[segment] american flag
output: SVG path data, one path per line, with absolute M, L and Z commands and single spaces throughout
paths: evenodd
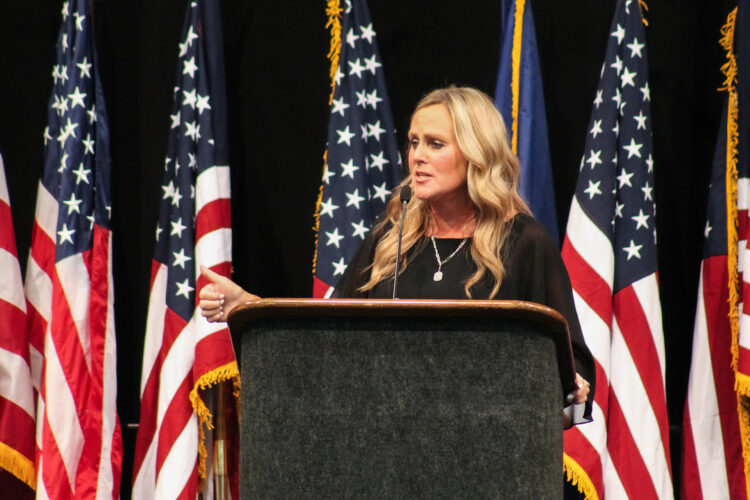
M 31 377 L 25 301 L 20 267 L 17 257 L 11 210 L 2 157 L 0 157 L 0 267 L 3 271 L 0 275 L 0 466 L 31 487 L 35 487 L 34 461 L 35 445 L 35 396 Z
M 597 389 L 594 404 L 594 423 L 572 428 L 564 436 L 564 465 L 569 476 L 589 498 L 669 498 L 673 496 L 665 389 L 665 358 L 658 285 L 650 99 L 644 29 L 638 1 L 628 0 L 618 4 L 613 20 L 598 89 L 595 97 L 575 195 L 572 203 L 563 250 L 563 257 L 571 278 L 576 306 L 586 341 L 596 360 Z
M 177 75 L 161 198 L 154 259 L 152 264 L 151 287 L 141 381 L 141 412 L 134 463 L 133 498 L 195 498 L 200 490 L 211 498 L 213 471 L 222 476 L 222 471 L 213 469 L 210 458 L 213 451 L 212 436 L 206 432 L 211 428 L 210 393 L 203 390 L 230 379 L 239 385 L 239 374 L 229 332 L 225 323 L 210 324 L 201 316 L 197 304 L 197 291 L 206 283 L 199 277 L 201 264 L 225 276 L 231 273 L 231 230 L 230 187 L 222 33 L 218 0 L 195 0 L 188 5 L 179 50 Z M 236 494 L 238 477 L 235 469 L 232 475 L 232 489 Z
M 30 351 L 33 378 L 38 392 L 36 446 L 37 498 L 102 498 L 119 496 L 122 447 L 116 408 L 116 358 L 111 261 L 111 228 L 109 135 L 102 91 L 96 68 L 92 16 L 88 0 L 71 0 L 63 3 L 61 25 L 52 75 L 54 83 L 48 111 L 48 125 L 44 132 L 45 164 L 38 190 L 31 248 L 25 283 L 29 323 Z
M 335 76 L 335 87 L 330 112 L 327 152 L 319 205 L 316 215 L 317 225 L 317 243 L 314 264 L 314 279 L 313 296 L 318 297 L 328 296 L 344 272 L 350 259 L 359 247 L 376 218 L 386 207 L 392 187 L 399 182 L 402 174 L 400 157 L 382 68 L 377 47 L 375 32 L 364 0 L 346 0 L 343 14 L 339 63 Z
M 747 101 L 738 99 L 736 64 L 726 64 L 724 68 L 727 94 L 714 157 L 709 194 L 694 331 L 690 376 L 683 420 L 682 498 L 747 499 L 750 484 L 743 454 L 743 427 L 748 425 L 747 412 L 742 403 L 742 387 L 738 383 L 739 395 L 735 388 L 735 365 L 741 373 L 741 367 L 733 357 L 742 353 L 741 338 L 744 316 L 738 320 L 747 287 L 739 288 L 740 274 L 744 277 L 743 262 L 747 262 L 747 228 L 750 203 L 750 167 L 738 153 L 741 137 L 750 132 L 738 126 L 738 106 Z M 722 45 L 726 48 L 729 61 L 736 62 L 734 50 L 735 32 L 742 36 L 735 7 L 722 31 Z M 749 74 L 750 68 L 743 68 Z

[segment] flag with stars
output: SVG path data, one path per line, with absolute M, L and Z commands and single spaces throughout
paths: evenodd
M 543 224 L 555 241 L 559 242 L 545 107 L 540 66 L 533 17 L 530 0 L 503 0 L 503 21 L 504 31 L 495 97 L 495 103 L 504 118 L 510 137 L 512 150 L 519 158 L 521 165 L 519 191 L 528 204 L 536 218 Z
M 392 188 L 402 177 L 401 162 L 374 30 L 365 0 L 346 0 L 341 23 L 340 50 L 330 114 L 326 159 L 316 219 L 317 239 L 314 267 L 313 296 L 318 297 L 328 296 L 342 275 L 350 259 L 359 247 L 377 216 L 385 210 Z
M 589 498 L 673 498 L 665 385 L 665 357 L 658 282 L 650 101 L 644 28 L 638 1 L 626 0 L 618 3 L 612 24 L 599 84 L 595 97 L 575 195 L 573 199 L 562 254 L 570 276 L 577 310 L 586 342 L 596 360 L 597 389 L 593 407 L 594 422 L 567 430 L 564 437 L 564 466 L 569 478 Z
M 0 155 L 0 267 L 3 271 L 0 275 L 0 466 L 31 488 L 35 487 L 34 455 L 35 451 L 35 396 L 31 376 L 25 302 L 20 268 L 17 256 L 9 196 L 2 157 Z M 23 494 L 32 491 L 14 481 L 11 486 L 20 490 L 5 492 L 10 496 L 22 498 Z
M 53 87 L 48 110 L 48 125 L 44 133 L 44 170 L 38 187 L 35 218 L 25 284 L 29 325 L 31 367 L 35 386 L 39 394 L 36 412 L 37 425 L 36 490 L 38 498 L 92 498 L 119 497 L 122 445 L 116 409 L 116 356 L 111 258 L 111 224 L 109 134 L 103 96 L 97 70 L 90 1 L 72 0 L 63 3 L 61 27 L 57 41 L 56 60 L 52 73 Z
M 239 374 L 229 332 L 225 323 L 210 324 L 199 314 L 197 292 L 206 282 L 200 275 L 201 264 L 227 277 L 231 272 L 231 242 L 230 179 L 227 133 L 227 116 L 220 4 L 218 0 L 194 0 L 188 4 L 179 50 L 177 76 L 157 228 L 141 382 L 141 413 L 134 461 L 133 498 L 195 498 L 200 492 L 207 498 L 213 498 L 214 477 L 226 492 L 226 477 L 231 477 L 230 489 L 236 495 L 238 490 L 237 459 L 232 449 L 225 453 L 234 459 L 228 464 L 210 460 L 215 447 L 228 444 L 211 433 L 212 419 L 228 417 L 227 427 L 236 434 L 236 404 L 212 411 L 211 391 L 226 390 L 226 381 L 233 381 L 239 389 Z

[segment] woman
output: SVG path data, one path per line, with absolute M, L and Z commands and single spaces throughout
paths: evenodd
M 432 298 L 455 299 L 466 298 L 527 300 L 547 305 L 561 312 L 568 322 L 576 362 L 578 389 L 572 396 L 573 403 L 586 403 L 584 419 L 590 419 L 594 371 L 593 359 L 584 342 L 575 310 L 569 278 L 556 245 L 541 225 L 532 216 L 516 190 L 520 166 L 509 146 L 503 121 L 491 100 L 482 92 L 469 88 L 448 87 L 431 92 L 418 103 L 411 121 L 408 152 L 409 175 L 394 192 L 385 215 L 374 227 L 348 266 L 333 295 L 340 298 L 390 298 L 392 294 L 401 207 L 398 190 L 408 185 L 413 191 L 404 222 L 398 293 L 400 298 Z M 200 292 L 202 314 L 210 321 L 224 321 L 229 310 L 240 303 L 257 298 L 230 281 L 204 269 L 204 273 L 211 282 Z

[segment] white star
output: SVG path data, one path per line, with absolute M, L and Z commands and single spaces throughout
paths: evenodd
M 341 72 L 340 67 L 338 67 L 336 73 L 335 77 L 335 81 L 337 86 L 340 85 L 341 81 L 341 79 L 345 76 L 344 73 Z
M 709 221 L 706 221 L 706 225 L 704 231 L 704 238 L 706 238 L 706 240 L 709 236 L 709 234 L 712 229 L 712 228 L 710 225 Z
M 323 179 L 323 180 L 326 185 L 329 184 L 329 181 L 331 177 L 335 175 L 335 174 L 328 169 L 328 165 L 326 164 L 324 168 Z
M 202 114 L 206 109 L 211 109 L 211 107 L 209 103 L 210 96 L 208 95 L 203 96 L 199 95 L 197 95 L 197 100 L 196 107 L 200 113 L 198 114 Z
M 67 51 L 68 47 L 67 34 L 63 34 L 61 41 L 61 44 L 63 52 Z
M 615 202 L 615 217 L 623 217 L 622 211 L 624 207 L 624 203 Z
M 92 171 L 84 168 L 84 163 L 81 162 L 78 169 L 71 172 L 76 175 L 76 186 L 82 181 L 89 185 L 88 174 Z
M 647 116 L 643 115 L 643 111 L 639 111 L 639 114 L 633 117 L 637 122 L 637 130 L 644 129 L 645 131 L 646 127 L 646 124 Z
M 70 14 L 68 12 L 69 2 L 67 1 L 63 3 L 62 11 L 61 12 L 63 21 L 67 20 L 68 15 Z
M 163 199 L 171 198 L 173 196 L 175 189 L 172 179 L 169 183 L 170 184 L 161 186 L 161 187 L 163 191 Z
M 618 22 L 617 29 L 611 33 L 611 36 L 613 36 L 617 37 L 618 43 L 619 44 L 621 43 L 625 35 L 625 30 Z
M 58 173 L 60 173 L 64 172 L 67 167 L 67 164 L 68 154 L 64 152 L 60 160 L 60 165 L 58 169 Z
M 181 238 L 183 230 L 187 227 L 183 225 L 181 221 L 181 218 L 177 218 L 179 219 L 175 222 L 170 221 L 172 228 L 170 232 L 170 235 L 177 235 L 179 239 L 180 238 Z
M 77 138 L 75 131 L 78 125 L 78 123 L 72 123 L 70 118 L 68 118 L 66 123 L 65 130 L 66 135 L 71 136 L 74 138 Z
M 640 250 L 642 247 L 642 245 L 635 245 L 634 241 L 631 239 L 630 245 L 627 247 L 623 247 L 623 250 L 628 253 L 627 260 L 629 261 L 632 257 L 641 258 L 640 254 Z
M 366 108 L 368 99 L 367 92 L 364 88 L 361 92 L 357 91 L 355 91 L 357 98 L 357 106 L 362 106 L 360 107 Z
M 92 104 L 92 107 L 87 112 L 89 119 L 90 124 L 92 124 L 97 121 L 96 120 L 96 110 L 95 105 Z
M 373 91 L 367 95 L 367 104 L 371 106 L 373 109 L 377 109 L 377 104 L 383 100 L 377 96 L 377 89 L 373 89 Z
M 339 248 L 339 244 L 340 240 L 344 238 L 344 236 L 338 233 L 338 228 L 336 227 L 333 232 L 324 232 L 328 238 L 328 240 L 325 246 L 329 246 L 333 245 L 337 248 Z
M 186 126 L 185 135 L 192 138 L 196 142 L 201 136 L 199 130 L 201 126 L 194 121 L 192 122 L 186 122 L 185 124 Z
M 349 176 L 353 180 L 355 171 L 359 170 L 359 167 L 353 164 L 353 159 L 350 159 L 348 162 L 340 164 L 343 169 L 341 176 Z
M 648 167 L 648 171 L 650 174 L 653 170 L 653 161 L 652 156 L 650 153 L 647 159 L 646 158 L 646 163 Z
M 90 70 L 92 66 L 92 64 L 87 62 L 87 58 L 85 56 L 82 61 L 80 63 L 76 63 L 76 66 L 79 68 L 80 72 L 80 76 L 81 78 L 88 77 L 90 78 Z
M 331 114 L 338 112 L 343 118 L 344 112 L 350 105 L 344 102 L 343 95 L 338 99 L 333 99 L 332 103 L 333 107 Z
M 183 70 L 182 74 L 191 76 L 189 77 L 194 79 L 194 75 L 198 68 L 195 64 L 194 57 L 192 57 L 184 62 Z
M 174 192 L 172 194 L 172 200 L 171 204 L 174 206 L 179 206 L 179 203 L 182 197 L 180 193 L 179 188 L 175 188 Z
M 187 54 L 188 46 L 188 42 L 178 43 L 179 51 L 179 57 L 183 57 Z
M 366 39 L 371 45 L 373 37 L 376 35 L 372 27 L 372 23 L 368 24 L 370 25 L 364 26 L 360 26 L 360 33 L 361 33 L 360 37 L 363 39 Z
M 195 154 L 188 152 L 189 160 L 189 167 L 195 169 L 193 168 L 197 167 L 197 162 Z
M 67 72 L 67 67 L 68 66 L 64 65 L 60 68 L 60 71 L 58 75 L 62 83 L 64 84 L 67 79 L 69 79 Z
M 630 72 L 627 67 L 624 67 L 621 77 L 621 83 L 622 89 L 628 85 L 635 86 L 634 79 L 637 74 L 636 72 Z
M 361 78 L 361 73 L 366 69 L 360 64 L 360 60 L 358 57 L 354 62 L 350 61 L 348 61 L 349 67 L 350 65 L 349 71 L 349 75 L 355 74 L 358 78 Z
M 635 142 L 634 138 L 631 138 L 630 144 L 623 146 L 623 150 L 624 149 L 628 151 L 628 160 L 633 156 L 641 157 L 640 148 L 644 145 Z
M 618 108 L 619 108 L 622 101 L 622 99 L 619 88 L 617 88 L 613 97 L 612 96 L 612 100 L 616 103 Z
M 378 68 L 382 66 L 383 65 L 376 60 L 376 56 L 374 53 L 369 59 L 367 58 L 364 59 L 365 63 L 365 69 L 370 71 L 372 75 L 376 74 L 377 67 Z
M 189 293 L 195 289 L 189 285 L 189 281 L 187 278 L 182 282 L 176 282 L 178 289 L 175 296 L 183 295 L 186 299 L 189 299 Z
M 635 221 L 637 224 L 636 230 L 640 229 L 642 227 L 648 229 L 648 221 L 649 215 L 643 213 L 642 209 L 638 211 L 640 213 L 636 216 L 631 217 L 631 219 Z
M 67 214 L 69 215 L 73 212 L 80 213 L 80 205 L 83 200 L 75 198 L 75 193 L 71 193 L 70 200 L 63 200 L 63 203 L 68 206 L 68 210 Z
M 364 123 L 366 124 L 360 124 L 361 132 L 361 139 L 366 143 L 368 142 L 369 134 L 368 124 Z
M 597 109 L 598 109 L 599 105 L 603 102 L 603 96 L 602 98 L 603 90 L 598 90 L 595 98 L 594 103 Z
M 163 229 L 157 224 L 156 230 L 155 233 L 155 240 L 158 242 L 161 232 L 163 232 Z
M 68 136 L 67 132 L 64 127 L 60 129 L 58 136 L 56 140 L 61 143 L 60 144 L 60 148 L 64 148 L 66 140 L 67 140 Z
M 334 271 L 333 276 L 339 275 L 343 275 L 348 265 L 344 263 L 344 257 L 341 257 L 339 261 L 337 262 L 331 262 L 334 267 Z
M 173 263 L 174 266 L 178 266 L 185 270 L 185 263 L 190 260 L 192 260 L 190 256 L 185 255 L 184 249 L 180 249 L 180 252 L 172 252 L 175 259 Z
M 380 135 L 382 135 L 385 131 L 385 129 L 381 128 L 379 119 L 378 121 L 373 124 L 368 124 L 369 130 L 369 136 L 374 138 L 375 136 L 376 140 L 380 141 Z
M 383 170 L 383 166 L 391 162 L 384 158 L 384 151 L 379 151 L 381 152 L 377 155 L 370 154 L 371 161 L 370 166 L 372 168 L 376 168 L 382 172 Z
M 590 197 L 590 199 L 592 199 L 597 195 L 602 194 L 602 193 L 599 188 L 601 181 L 597 181 L 595 184 L 593 181 L 589 180 L 589 184 L 588 188 L 583 192 L 587 193 Z
M 86 16 L 79 14 L 81 13 L 75 12 L 77 13 L 74 13 L 76 28 L 77 31 L 83 31 L 83 20 L 84 20 Z
M 182 104 L 184 106 L 190 106 L 194 110 L 196 106 L 196 91 L 194 88 L 191 92 L 186 91 L 182 91 L 184 96 Z
M 601 164 L 602 162 L 600 158 L 601 152 L 601 150 L 595 151 L 592 150 L 590 156 L 586 161 L 586 163 L 589 163 L 592 170 L 596 167 L 597 164 Z
M 353 50 L 355 47 L 355 43 L 359 38 L 360 37 L 354 34 L 354 31 L 351 27 L 346 36 L 346 42 Z
M 169 128 L 179 128 L 181 118 L 180 117 L 181 113 L 178 109 L 178 111 L 175 115 L 170 115 L 171 121 L 171 127 Z
M 634 36 L 632 44 L 626 44 L 626 47 L 630 49 L 631 51 L 631 58 L 637 57 L 641 58 L 642 57 L 641 50 L 645 45 L 646 44 L 640 44 L 637 39 L 638 38 Z
M 643 87 L 640 88 L 641 93 L 642 91 L 643 97 L 643 101 L 650 101 L 650 90 L 648 82 L 646 82 Z
M 49 126 L 46 126 L 44 130 L 44 143 L 45 147 L 47 145 L 48 141 L 52 140 L 52 138 L 49 132 Z
M 325 202 L 321 202 L 320 216 L 327 215 L 333 218 L 333 212 L 340 207 L 336 206 L 338 205 L 333 204 L 331 196 Z
M 68 229 L 66 223 L 64 223 L 61 230 L 57 231 L 58 237 L 59 235 L 58 244 L 61 244 L 67 241 L 73 245 L 72 235 L 76 232 L 74 229 Z
M 350 132 L 348 124 L 343 130 L 335 130 L 339 136 L 337 144 L 346 143 L 347 146 L 351 146 L 351 140 L 354 134 Z
M 602 120 L 596 120 L 594 123 L 590 132 L 594 139 L 600 133 L 602 133 L 601 124 L 602 124 Z
M 623 67 L 623 65 L 622 61 L 619 57 L 619 55 L 616 55 L 615 63 L 613 63 L 609 66 L 615 68 L 618 76 L 619 76 L 622 71 Z
M 192 41 L 198 38 L 198 36 L 193 30 L 192 24 L 191 26 L 190 24 L 189 28 L 185 42 L 187 46 L 191 46 L 192 45 Z
M 358 209 L 360 209 L 360 202 L 366 199 L 358 194 L 358 189 L 356 189 L 351 193 L 345 193 L 347 198 L 347 202 L 346 206 L 354 206 Z
M 619 136 L 619 121 L 617 121 L 616 120 L 615 125 L 612 130 L 615 136 Z M 617 156 L 616 153 L 614 159 L 613 157 L 613 162 L 616 163 L 617 163 Z
M 645 186 L 641 188 L 644 194 L 644 200 L 648 200 L 653 201 L 652 194 L 652 192 L 653 188 L 649 186 L 648 182 L 646 182 Z
M 85 140 L 81 141 L 84 146 L 84 155 L 88 153 L 92 154 L 93 156 L 94 152 L 94 147 L 95 141 L 90 138 L 90 133 L 87 133 Z
M 619 181 L 619 188 L 622 188 L 627 185 L 627 186 L 632 187 L 631 179 L 634 174 L 635 173 L 629 173 L 625 170 L 623 169 L 619 176 L 617 176 L 617 180 Z
M 364 239 L 367 232 L 368 232 L 368 228 L 364 225 L 364 220 L 360 220 L 360 222 L 356 223 L 352 222 L 351 224 L 354 229 L 352 236 L 355 237 L 360 237 L 360 239 Z
M 372 198 L 376 198 L 380 199 L 385 204 L 387 196 L 390 194 L 390 190 L 387 189 L 385 181 L 380 186 L 376 185 L 372 185 L 375 190 L 375 193 Z

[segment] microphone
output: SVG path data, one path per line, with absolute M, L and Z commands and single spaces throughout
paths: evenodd
M 393 299 L 397 299 L 396 291 L 400 265 L 400 260 L 402 236 L 403 229 L 407 205 L 411 198 L 411 189 L 409 185 L 404 185 L 400 191 L 400 200 L 402 204 L 402 211 L 398 237 L 397 252 L 394 278 L 393 293 Z

